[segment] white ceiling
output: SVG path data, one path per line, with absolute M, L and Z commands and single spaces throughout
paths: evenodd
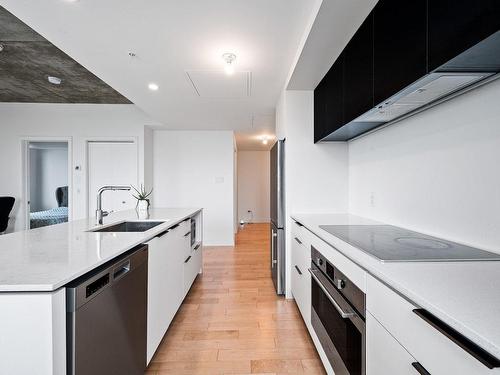
M 147 0 L 80 0 L 73 2 L 66 0 L 0 0 L 0 4 L 132 101 L 154 119 L 172 129 L 230 129 L 236 131 L 240 149 L 260 148 L 257 135 L 274 134 L 274 113 L 279 94 L 283 88 L 312 13 L 320 0 Z M 220 95 L 198 95 L 188 75 L 203 72 L 219 72 L 223 70 L 222 55 L 225 51 L 237 54 L 236 71 L 250 76 L 250 96 L 240 95 L 248 88 L 235 85 L 228 85 L 227 77 L 198 77 L 205 91 L 219 94 L 225 85 L 237 94 L 225 98 Z M 153 93 L 147 86 L 152 81 L 161 87 Z M 233 78 L 242 80 L 237 73 Z M 135 57 L 130 57 L 129 52 L 135 53 Z

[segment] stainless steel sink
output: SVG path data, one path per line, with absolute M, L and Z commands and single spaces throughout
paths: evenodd
M 90 232 L 144 232 L 161 224 L 165 223 L 165 221 L 126 221 L 101 228 L 95 229 L 90 230 Z

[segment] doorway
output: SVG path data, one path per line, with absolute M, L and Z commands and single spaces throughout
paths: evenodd
M 33 141 L 25 141 L 26 157 L 26 200 L 25 204 L 26 210 L 26 225 L 27 229 L 32 229 L 67 222 L 69 217 L 70 203 L 69 152 L 70 146 L 68 141 Z
M 98 190 L 103 186 L 112 185 L 138 185 L 138 153 L 137 142 L 133 141 L 87 141 L 87 148 L 88 193 L 87 216 L 89 217 L 95 214 L 96 208 L 96 198 Z M 105 192 L 102 197 L 103 210 L 110 212 L 125 210 L 135 208 L 136 203 L 130 191 L 114 191 L 112 192 Z

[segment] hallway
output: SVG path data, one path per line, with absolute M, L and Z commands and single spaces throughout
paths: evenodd
M 320 360 L 294 301 L 276 296 L 270 276 L 269 263 L 269 224 L 250 224 L 238 233 L 235 247 L 204 248 L 204 273 L 198 277 L 175 318 L 147 371 L 146 375 L 181 374 L 269 374 L 324 374 Z

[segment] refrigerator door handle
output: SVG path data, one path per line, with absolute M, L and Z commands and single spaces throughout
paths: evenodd
M 271 230 L 271 268 L 274 268 L 274 230 Z
M 275 242 L 275 238 L 277 238 L 277 233 L 272 230 L 271 245 L 271 268 L 274 268 L 274 266 L 277 262 L 277 260 L 275 258 L 275 248 L 274 244 Z

